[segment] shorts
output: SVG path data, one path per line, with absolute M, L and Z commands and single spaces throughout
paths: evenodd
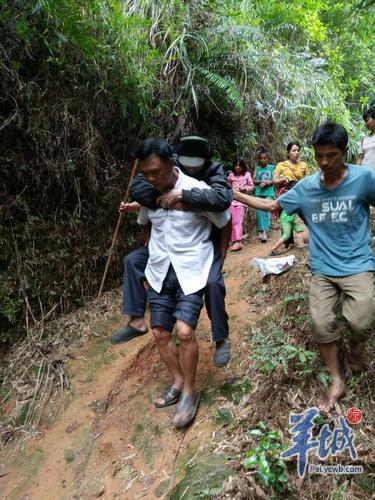
M 186 323 L 195 330 L 203 303 L 203 298 L 204 288 L 194 293 L 186 295 L 183 292 L 178 281 L 174 268 L 170 265 L 168 272 L 164 280 L 162 289 L 159 293 L 149 287 L 148 294 L 148 299 L 150 306 L 150 320 L 151 328 L 159 326 L 163 327 L 168 331 L 172 332 L 176 320 L 180 320 Z
M 282 239 L 286 241 L 290 238 L 293 233 L 294 232 L 299 233 L 305 231 L 305 227 L 303 225 L 296 222 L 281 222 L 282 238 Z
M 365 342 L 370 336 L 373 330 L 373 322 L 375 318 L 375 297 L 374 272 L 370 271 L 349 276 L 339 277 L 331 277 L 320 275 L 313 275 L 311 280 L 309 301 L 310 305 L 310 310 L 313 326 L 313 332 L 314 338 L 317 343 L 329 343 L 339 339 L 340 335 L 336 328 L 335 321 L 335 307 L 338 303 L 341 296 L 343 296 L 342 309 L 342 313 L 349 325 L 352 335 L 352 339 L 356 342 Z

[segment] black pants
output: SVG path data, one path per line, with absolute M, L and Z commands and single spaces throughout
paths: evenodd
M 139 317 L 143 317 L 145 313 L 147 298 L 147 294 L 144 287 L 145 275 L 145 269 L 149 256 L 148 247 L 144 246 L 132 252 L 125 257 L 124 262 L 124 277 L 122 313 Z M 226 291 L 223 276 L 221 270 L 221 255 L 219 250 L 214 247 L 214 257 L 205 290 L 205 304 L 211 323 L 213 340 L 216 342 L 224 340 L 229 336 L 228 317 L 225 307 L 225 301 Z

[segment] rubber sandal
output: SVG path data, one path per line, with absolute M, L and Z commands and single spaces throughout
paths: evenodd
M 200 399 L 200 393 L 192 394 L 183 394 L 177 406 L 175 414 L 172 421 L 177 429 L 181 429 L 186 427 L 192 423 L 194 419 L 199 405 Z M 186 414 L 185 418 L 180 418 L 179 416 L 181 413 Z
M 166 391 L 160 398 L 160 399 L 164 399 L 164 403 L 161 403 L 161 404 L 154 400 L 154 404 L 156 408 L 162 408 L 170 406 L 175 404 L 179 401 L 181 394 L 181 390 L 178 389 L 172 386 L 166 390 Z
M 279 254 L 277 252 L 272 250 L 272 251 L 269 252 L 269 255 L 272 256 L 276 256 Z
M 140 330 L 129 325 L 126 325 L 113 333 L 109 341 L 113 344 L 118 344 L 130 341 L 134 338 L 144 335 L 148 332 L 148 329 L 144 330 Z

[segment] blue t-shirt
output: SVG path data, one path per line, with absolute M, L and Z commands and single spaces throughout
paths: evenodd
M 366 167 L 352 165 L 348 165 L 348 172 L 341 184 L 334 189 L 327 189 L 321 185 L 320 172 L 304 178 L 292 189 L 278 198 L 279 204 L 289 215 L 301 210 L 310 233 L 310 239 L 309 248 L 312 273 L 329 276 L 347 276 L 375 270 L 375 263 L 371 245 L 369 206 L 375 204 L 375 172 Z

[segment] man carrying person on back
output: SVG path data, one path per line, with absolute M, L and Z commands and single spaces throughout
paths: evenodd
M 202 210 L 216 212 L 223 211 L 230 206 L 232 198 L 232 191 L 227 182 L 222 165 L 216 162 L 211 161 L 212 151 L 207 139 L 197 136 L 188 136 L 181 138 L 177 148 L 178 160 L 177 165 L 183 172 L 207 183 L 211 189 L 202 188 L 198 185 L 188 189 L 174 189 L 161 193 L 145 180 L 141 172 L 137 175 L 131 187 L 131 194 L 132 198 L 147 208 L 156 209 L 161 207 L 168 208 L 183 204 L 185 209 L 197 211 Z M 225 308 L 225 287 L 221 269 L 226 255 L 231 229 L 230 220 L 224 229 L 219 230 L 213 226 L 211 237 L 214 244 L 214 257 L 207 283 L 205 293 L 205 302 L 208 314 L 212 324 L 212 333 L 215 344 L 214 362 L 216 366 L 221 367 L 228 363 L 230 356 L 228 317 Z M 144 288 L 145 277 L 144 273 L 148 257 L 148 248 L 145 246 L 130 253 L 125 259 L 124 285 L 123 292 L 123 313 L 130 316 L 129 323 L 112 334 L 111 342 L 115 344 L 129 341 L 133 338 L 146 334 L 148 330 L 144 317 L 146 302 L 146 292 Z
M 142 206 L 137 220 L 141 226 L 151 225 L 148 262 L 144 272 L 149 285 L 148 296 L 150 307 L 150 323 L 160 355 L 172 378 L 172 384 L 167 390 L 154 404 L 159 408 L 178 403 L 173 422 L 178 429 L 189 425 L 193 420 L 199 404 L 199 396 L 195 387 L 195 380 L 198 358 L 198 346 L 194 335 L 202 304 L 203 293 L 214 258 L 213 244 L 210 239 L 211 229 L 211 222 L 221 229 L 230 221 L 230 212 L 187 211 L 170 208 L 148 209 Z M 161 194 L 174 190 L 210 189 L 208 185 L 184 174 L 174 163 L 170 146 L 164 141 L 153 139 L 144 140 L 136 152 L 136 156 L 140 163 L 140 169 L 145 179 Z M 180 346 L 179 357 L 171 333 L 176 322 L 176 331 Z
M 340 336 L 335 327 L 335 307 L 341 294 L 343 298 L 342 312 L 351 330 L 349 363 L 353 371 L 361 371 L 364 367 L 364 346 L 370 335 L 375 314 L 374 295 L 374 273 L 375 267 L 371 244 L 369 217 L 369 208 L 375 204 L 375 171 L 368 168 L 345 164 L 344 159 L 347 152 L 348 134 L 342 126 L 334 123 L 327 123 L 320 126 L 315 130 L 312 141 L 315 152 L 315 157 L 321 171 L 303 179 L 292 189 L 275 200 L 259 199 L 235 192 L 234 198 L 254 208 L 271 211 L 283 209 L 290 215 L 301 210 L 310 233 L 310 264 L 312 272 L 309 303 L 314 335 L 322 358 L 332 378 L 332 383 L 319 405 L 320 409 L 329 412 L 345 391 L 345 384 L 340 374 L 337 344 Z

